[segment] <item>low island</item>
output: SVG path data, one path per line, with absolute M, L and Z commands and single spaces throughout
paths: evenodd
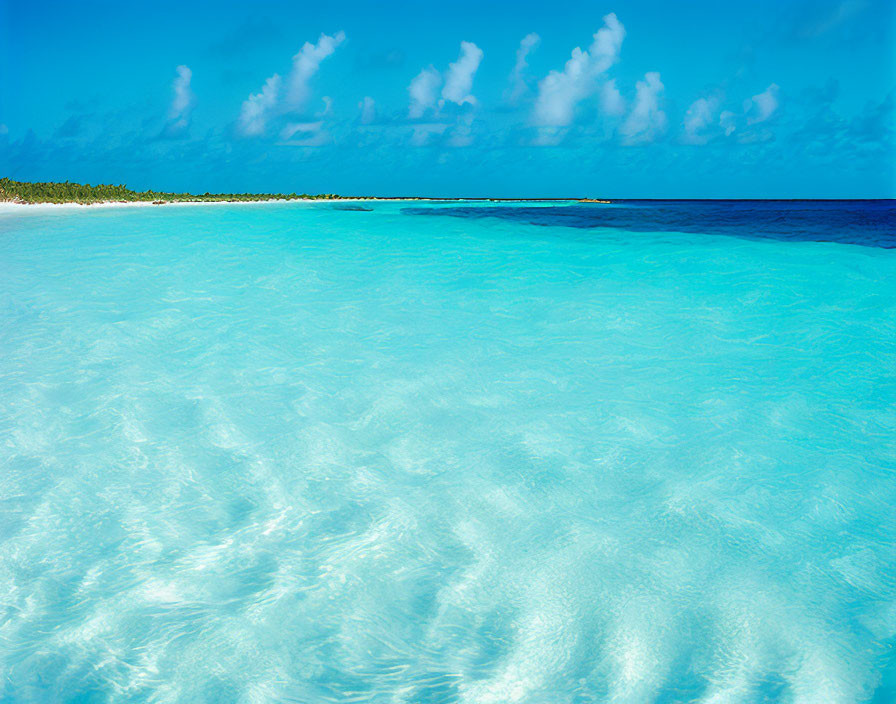
M 389 201 L 427 201 L 446 202 L 469 201 L 494 202 L 552 202 L 609 203 L 612 201 L 587 198 L 521 198 L 402 196 L 347 196 L 331 193 L 314 194 L 300 193 L 208 193 L 197 194 L 162 191 L 135 191 L 124 185 L 101 184 L 95 185 L 66 182 L 25 182 L 0 177 L 0 203 L 19 205 L 90 205 L 133 204 L 159 205 L 185 203 L 227 203 L 285 201 L 340 200 Z
M 95 186 L 69 182 L 25 182 L 15 181 L 8 178 L 0 178 L 0 201 L 25 204 L 60 204 L 71 203 L 84 205 L 106 203 L 149 203 L 158 204 L 190 202 L 242 202 L 284 200 L 330 200 L 342 198 L 336 194 L 319 194 L 315 195 L 291 193 L 209 193 L 197 194 L 151 191 L 134 191 L 123 185 L 100 184 Z

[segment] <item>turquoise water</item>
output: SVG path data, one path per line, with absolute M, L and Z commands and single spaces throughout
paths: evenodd
M 301 204 L 115 209 L 0 216 L 0 701 L 157 702 L 701 702 L 893 702 L 896 625 L 896 250 L 832 242 L 784 241 L 651 229 L 572 228 L 505 218 L 428 217 L 381 203 L 368 212 Z

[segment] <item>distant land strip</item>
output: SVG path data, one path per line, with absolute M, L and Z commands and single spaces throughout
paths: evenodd
M 443 202 L 466 201 L 497 202 L 574 202 L 607 203 L 611 201 L 586 198 L 514 198 L 399 196 L 382 197 L 378 196 L 346 196 L 330 193 L 319 194 L 295 193 L 207 193 L 198 194 L 157 191 L 134 191 L 123 185 L 100 184 L 94 185 L 69 182 L 24 182 L 0 177 L 0 201 L 23 204 L 59 204 L 142 203 L 164 204 L 183 202 L 237 202 L 291 200 L 333 200 L 434 201 Z
M 83 204 L 117 202 L 145 202 L 162 204 L 172 202 L 240 202 L 247 201 L 340 199 L 338 194 L 319 194 L 315 195 L 291 193 L 287 194 L 273 193 L 209 193 L 197 194 L 154 191 L 134 191 L 123 185 L 100 184 L 95 186 L 69 182 L 25 182 L 15 181 L 8 178 L 0 178 L 0 201 L 29 204 L 48 203 L 74 203 Z

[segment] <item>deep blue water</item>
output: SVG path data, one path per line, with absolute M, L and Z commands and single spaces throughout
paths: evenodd
M 499 218 L 512 222 L 575 228 L 611 228 L 617 230 L 641 232 L 673 232 L 724 235 L 752 238 L 768 238 L 789 241 L 818 241 L 888 248 L 896 248 L 896 200 L 834 201 L 746 201 L 616 200 L 612 204 L 582 203 L 543 206 L 509 205 L 457 205 L 434 207 L 407 207 L 402 212 L 411 215 L 449 216 L 464 218 Z

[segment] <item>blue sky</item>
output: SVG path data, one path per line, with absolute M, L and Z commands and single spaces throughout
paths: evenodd
M 3 47 L 0 99 L 0 171 L 16 179 L 124 183 L 139 189 L 519 196 L 692 197 L 896 197 L 896 65 L 894 3 L 888 0 L 801 0 L 769 2 L 513 2 L 388 3 L 222 2 L 0 2 L 0 39 Z

